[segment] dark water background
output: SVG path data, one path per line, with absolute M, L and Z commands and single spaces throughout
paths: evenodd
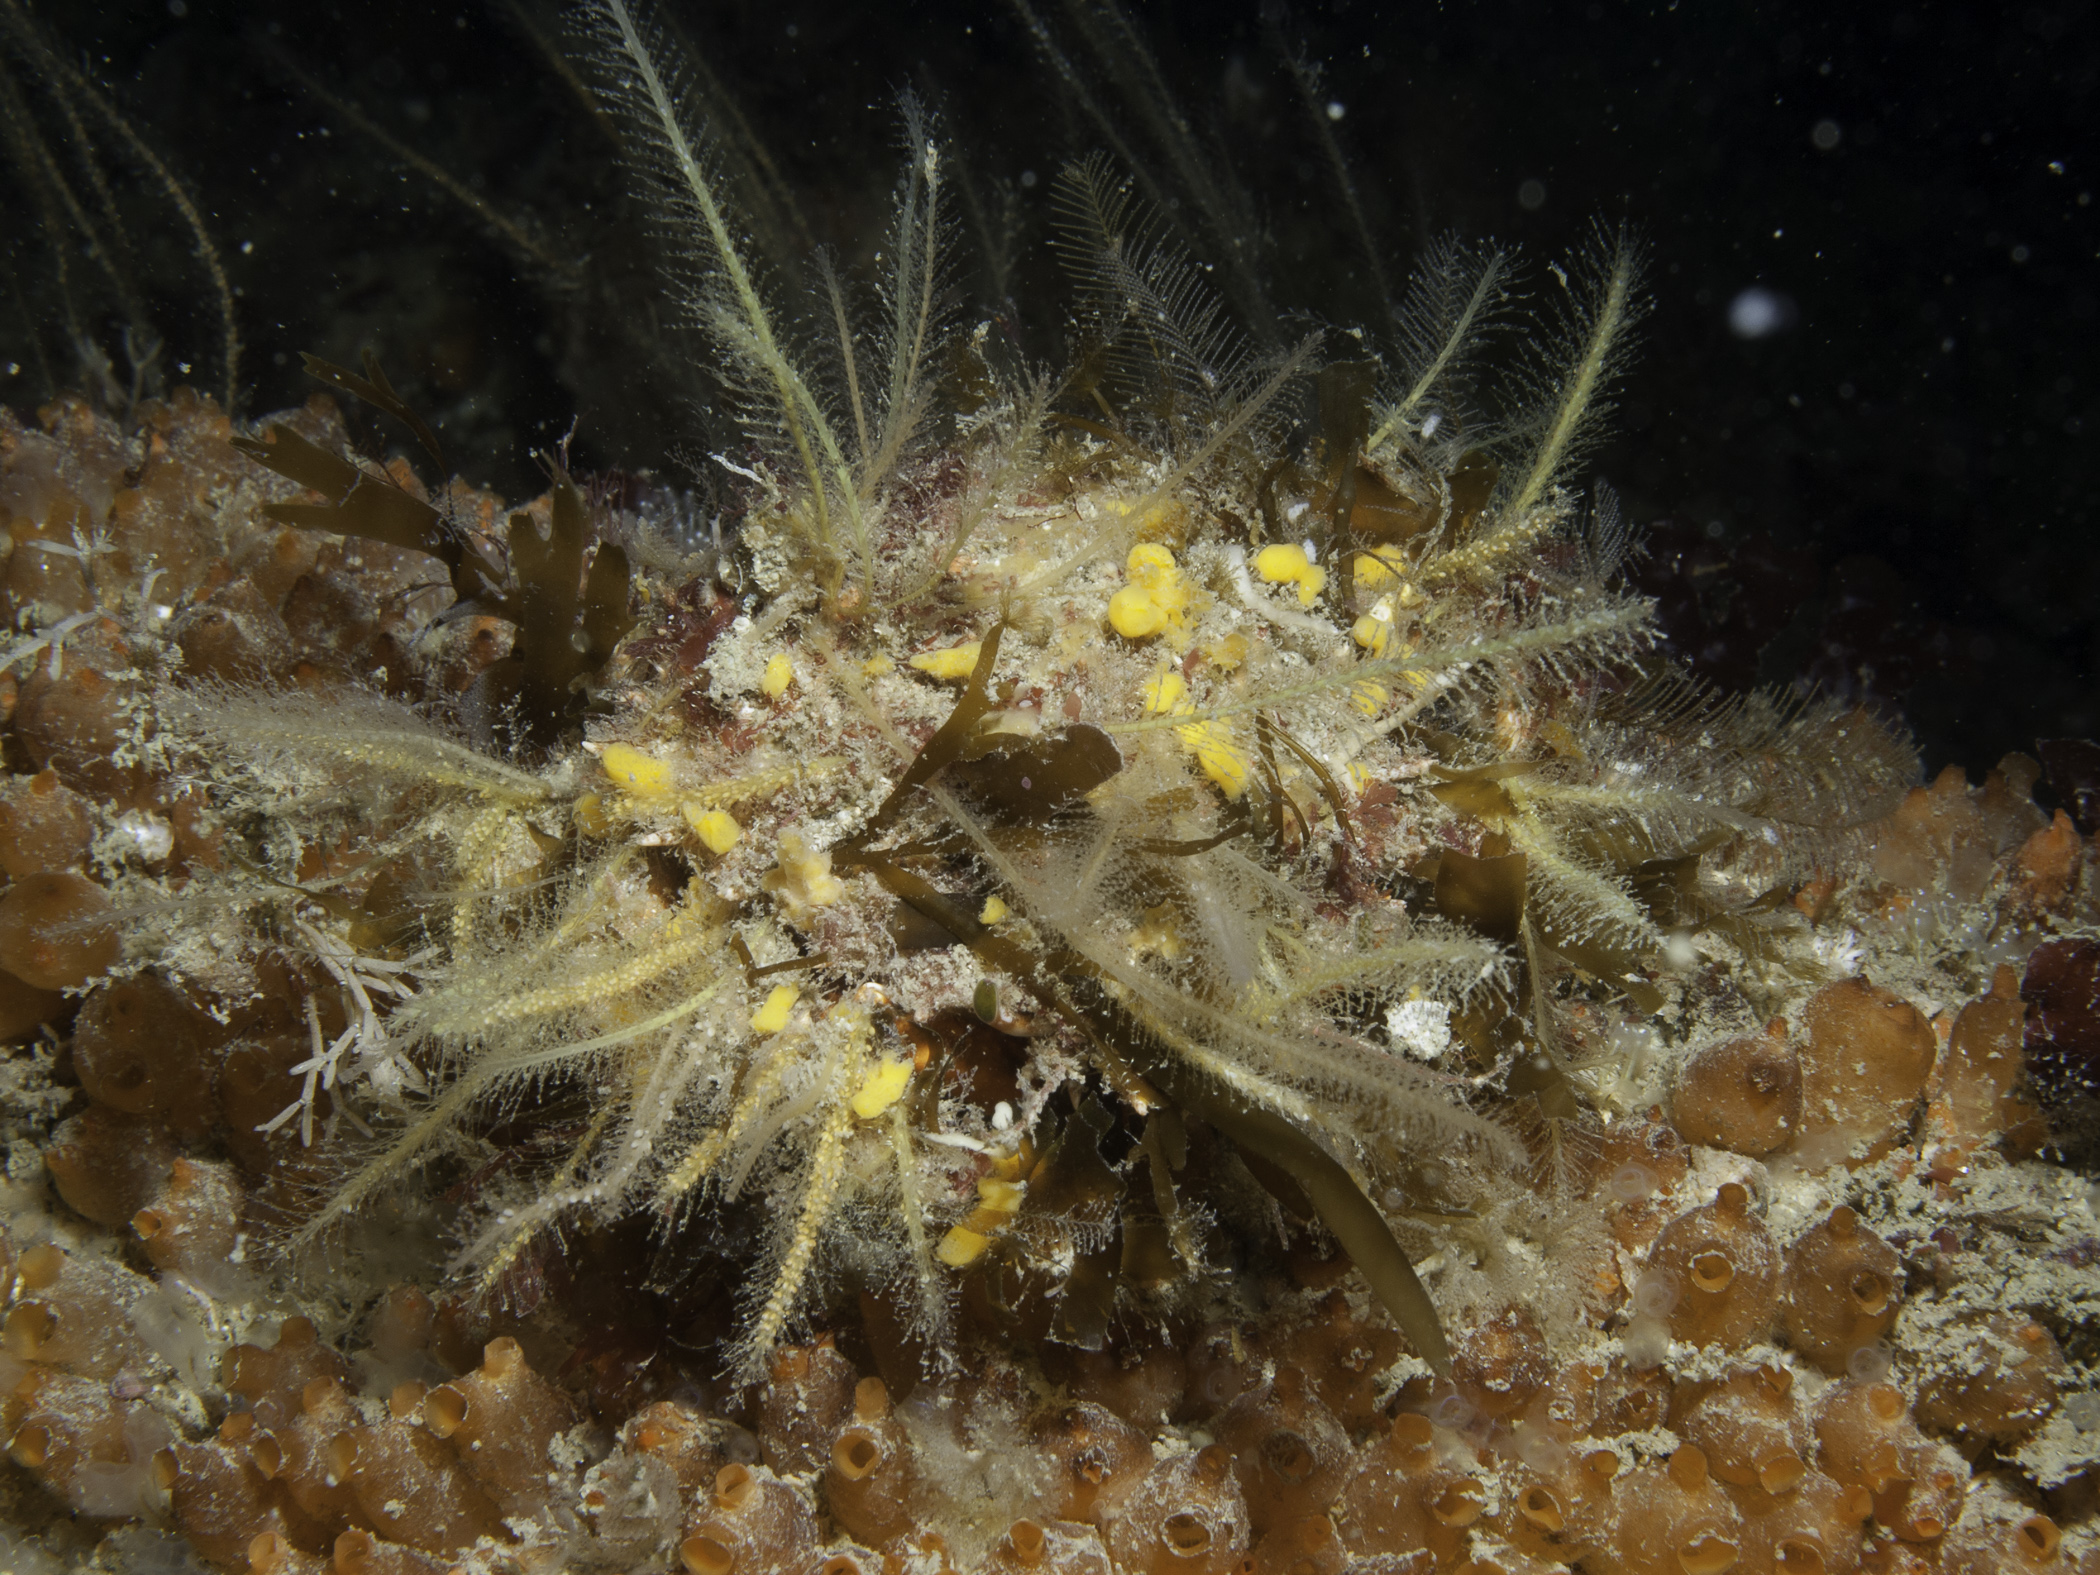
M 1521 245 L 1535 291 L 1556 288 L 1538 264 L 1577 245 L 1593 218 L 1632 224 L 1646 240 L 1653 304 L 1610 441 L 1593 459 L 1651 535 L 1643 577 L 1683 659 L 1725 684 L 1805 683 L 1902 707 L 1929 764 L 1983 767 L 2041 737 L 2100 733 L 2100 541 L 2096 541 L 2100 149 L 2074 105 L 2099 98 L 2100 27 L 2089 4 L 1927 6 L 1332 5 L 1267 16 L 1255 5 L 1185 3 L 1133 11 L 1192 126 L 1249 190 L 1278 305 L 1335 325 L 1375 324 L 1379 304 L 1276 40 L 1326 65 L 1321 98 L 1395 282 L 1418 241 L 1446 228 Z M 605 134 L 534 38 L 533 12 L 497 5 L 125 3 L 39 6 L 40 18 L 199 195 L 241 294 L 248 413 L 304 398 L 296 351 L 348 361 L 373 346 L 410 400 L 438 419 L 457 469 L 519 497 L 536 487 L 529 452 L 571 427 L 579 464 L 653 470 L 681 482 L 708 442 L 683 365 L 693 349 L 662 316 L 647 228 Z M 1049 180 L 1066 157 L 1096 145 L 1009 8 L 734 0 L 675 11 L 776 161 L 811 236 L 857 266 L 878 246 L 898 161 L 894 93 L 911 86 L 939 104 L 957 155 L 985 204 L 1010 182 L 1021 230 L 1001 324 L 1042 361 L 1059 355 L 1063 292 L 1045 245 Z M 213 335 L 179 231 L 141 242 L 170 353 L 212 381 Z M 316 95 L 314 85 L 454 176 L 577 272 L 560 279 Z M 0 399 L 24 408 L 45 396 L 22 309 L 0 310 Z M 1770 292 L 1784 327 L 1758 339 L 1731 330 L 1730 306 L 1752 287 Z M 7 243 L 28 315 L 35 316 L 34 244 Z M 967 249 L 957 282 L 981 317 L 988 280 Z M 30 211 L 0 169 L 11 221 Z

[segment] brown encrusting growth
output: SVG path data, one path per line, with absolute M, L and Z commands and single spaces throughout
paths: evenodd
M 2072 1569 L 2085 1535 L 2064 1392 L 2078 1382 L 2053 1330 L 2079 1329 L 2082 1303 L 2045 1295 L 2009 1312 L 1968 1296 L 2004 1228 L 1963 1201 L 2034 1149 L 2017 968 L 1979 962 L 1967 1002 L 1851 976 L 1787 997 L 1766 1027 L 1685 1033 L 1675 1070 L 1625 1068 L 1668 1107 L 1558 1118 L 1554 1259 L 1585 1275 L 1543 1294 L 1515 1263 L 1440 1280 L 1453 1333 L 1450 1381 L 1407 1359 L 1375 1306 L 1348 1292 L 1347 1260 L 1294 1248 L 1267 1289 L 1133 1316 L 1143 1250 L 1162 1253 L 1152 1284 L 1186 1273 L 1170 1215 L 1153 1250 L 1124 1201 L 1223 1185 L 1231 1154 L 1196 1121 L 1104 1161 L 1110 1114 L 1084 1102 L 1001 1170 L 927 1210 L 920 1230 L 959 1259 L 948 1373 L 909 1309 L 770 1350 L 762 1382 L 738 1394 L 662 1343 L 622 1357 L 564 1318 L 562 1291 L 508 1311 L 398 1284 L 326 1340 L 300 1315 L 258 1342 L 221 1344 L 207 1321 L 254 1302 L 275 1240 L 328 1177 L 326 1141 L 251 1130 L 299 1103 L 300 1063 L 357 1008 L 313 943 L 256 954 L 235 993 L 198 950 L 128 959 L 148 883 L 171 896 L 253 861 L 190 777 L 157 766 L 151 708 L 136 703 L 88 727 L 126 728 L 140 754 L 116 793 L 83 763 L 30 754 L 8 793 L 9 904 L 35 903 L 14 955 L 73 988 L 39 1016 L 62 1034 L 73 1100 L 45 1140 L 52 1213 L 17 1214 L 0 1351 L 12 1380 L 4 1426 L 13 1462 L 77 1512 L 159 1517 L 220 1569 L 428 1570 L 537 1556 L 733 1572 L 874 1571 L 897 1559 L 999 1569 L 1340 1571 L 1373 1557 L 1424 1569 L 1900 1569 L 1915 1548 L 1945 1569 Z M 898 1018 L 905 1086 L 945 1061 L 951 1100 L 1018 1097 L 1016 1028 L 988 1027 L 971 1012 Z M 340 926 L 342 959 L 413 955 L 364 882 L 330 880 L 342 852 L 303 853 L 286 923 Z M 1122 1235 L 1103 1338 L 1061 1345 L 1046 1246 L 1091 1217 Z M 241 562 L 346 565 L 343 548 L 304 543 L 251 510 L 269 486 L 254 476 L 204 497 Z M 1837 896 L 1807 938 L 1872 949 L 1884 915 L 1945 899 L 1938 871 Z M 208 458 L 225 423 L 200 400 L 147 414 L 148 442 Z M 1560 1055 L 1575 1065 L 1639 1023 L 1564 997 Z M 295 690 L 351 681 L 331 647 L 285 637 L 272 676 Z M 106 615 L 107 682 L 82 693 L 150 692 L 120 616 Z M 2025 904 L 2021 839 L 2001 832 L 1982 903 Z M 807 852 L 778 862 L 809 912 L 842 905 Z M 991 1277 L 970 1253 L 972 1223 L 1032 1243 Z M 462 688 L 449 642 L 428 666 L 391 670 L 393 684 Z M 2033 925 L 2076 924 L 2093 888 L 2083 869 Z M 1939 821 L 2018 807 L 1936 785 Z M 1280 1174 L 1273 1193 L 1287 1220 L 1309 1209 Z M 2092 1224 L 2054 1225 L 2076 1263 Z M 383 559 L 392 584 L 417 584 L 414 567 Z M 177 1392 L 208 1397 L 203 1414 L 164 1403 Z M 21 433 L 7 475 L 41 451 Z

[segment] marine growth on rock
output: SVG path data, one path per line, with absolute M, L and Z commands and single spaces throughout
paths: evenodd
M 1020 365 L 950 285 L 955 151 L 914 103 L 882 278 L 790 303 L 752 253 L 676 50 L 628 0 L 595 0 L 576 15 L 576 52 L 667 235 L 668 288 L 741 422 L 732 518 L 682 531 L 661 498 L 546 463 L 548 490 L 521 506 L 448 480 L 438 438 L 384 376 L 308 359 L 326 393 L 250 424 L 198 393 L 0 416 L 8 639 L 0 658 L 0 1027 L 8 1037 L 0 1382 L 10 1568 L 144 1568 L 182 1554 L 224 1572 L 677 1570 L 703 1575 L 1137 1575 L 2098 1570 L 2100 1191 L 2062 1158 L 2089 1119 L 2100 843 L 2033 803 L 2033 761 L 1925 785 L 1898 719 L 1808 698 L 1709 692 L 1674 669 L 1621 571 L 1636 536 L 1583 466 L 1644 309 L 1641 245 L 1606 228 L 1527 298 L 1521 259 L 1484 242 L 1431 245 L 1382 333 L 1280 332 L 1252 274 L 1198 266 L 1210 165 L 1192 139 L 1164 174 L 1089 155 L 1056 177 L 1054 245 L 1072 286 L 1066 364 Z M 415 447 L 382 462 L 351 444 L 343 401 L 377 412 Z M 1086 64 L 1025 10 L 1052 67 L 1085 98 Z M 1190 218 L 1150 200 L 1169 177 L 1190 186 Z

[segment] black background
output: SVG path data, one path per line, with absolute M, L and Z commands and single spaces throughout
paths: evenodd
M 1252 192 L 1278 301 L 1332 325 L 1376 323 L 1377 300 L 1276 47 L 1279 38 L 1326 65 L 1325 98 L 1393 277 L 1423 237 L 1448 228 L 1521 246 L 1535 293 L 1595 219 L 1631 225 L 1644 239 L 1653 301 L 1609 443 L 1592 458 L 1651 536 L 1641 575 L 1682 658 L 1721 681 L 1809 684 L 1902 707 L 1929 765 L 1982 768 L 2039 737 L 2100 732 L 2100 553 L 2095 553 L 2097 151 L 2073 111 L 2095 95 L 2096 28 L 2091 6 L 1331 5 L 1283 14 L 1208 2 L 1133 10 L 1191 124 Z M 648 241 L 609 143 L 509 7 L 211 3 L 41 6 L 41 24 L 111 95 L 199 196 L 241 293 L 246 413 L 301 399 L 297 350 L 349 361 L 371 345 L 412 400 L 439 418 L 457 469 L 518 496 L 534 488 L 529 451 L 571 427 L 581 463 L 687 475 L 711 436 L 673 367 L 694 349 L 661 314 Z M 1042 201 L 1057 166 L 1098 139 L 1068 109 L 1014 11 L 998 6 L 766 2 L 683 6 L 678 15 L 778 161 L 816 239 L 858 265 L 877 247 L 897 164 L 895 93 L 911 85 L 934 100 L 973 180 L 1019 183 L 1023 261 L 1009 314 L 1038 359 L 1056 358 L 1063 319 Z M 552 254 L 587 259 L 586 284 L 565 289 L 294 79 L 299 71 L 532 228 Z M 173 228 L 146 247 L 171 353 L 214 382 L 214 338 L 182 236 Z M 47 395 L 20 309 L 0 323 L 0 398 L 25 409 Z M 1792 303 L 1792 327 L 1751 342 L 1730 333 L 1729 302 L 1755 284 Z M 0 170 L 0 201 L 35 222 L 11 171 Z M 9 244 L 17 276 L 38 266 L 33 243 Z

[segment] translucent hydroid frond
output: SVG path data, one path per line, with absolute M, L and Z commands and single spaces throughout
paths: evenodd
M 293 690 L 275 691 L 196 686 L 163 695 L 159 714 L 195 739 L 246 753 L 263 751 L 332 758 L 382 777 L 468 792 L 483 798 L 513 804 L 528 804 L 549 798 L 549 787 L 542 779 L 461 744 L 405 705 L 366 690 L 336 690 L 325 695 Z
M 642 1173 L 654 1164 L 656 1136 L 664 1129 L 705 1064 L 703 1058 L 671 1049 L 641 1059 L 629 1099 L 604 1099 L 561 1170 L 529 1201 L 501 1211 L 457 1255 L 456 1266 L 476 1270 L 481 1292 L 486 1295 L 535 1236 L 577 1213 L 604 1216 L 624 1203 Z M 621 1135 L 588 1171 L 585 1163 L 618 1116 Z
M 904 565 L 903 590 L 896 600 L 913 600 L 927 593 L 952 564 L 995 509 L 1038 468 L 1048 433 L 1051 407 L 1061 388 L 1049 376 L 1032 376 L 1007 391 L 1009 402 L 1002 419 L 988 426 L 984 444 L 956 506 L 950 531 L 936 538 L 932 550 L 919 565 Z
M 1121 369 L 1138 398 L 1155 411 L 1171 431 L 1210 424 L 1249 380 L 1249 359 L 1220 302 L 1205 286 L 1189 258 L 1160 233 L 1154 211 L 1133 201 L 1129 179 L 1118 174 L 1102 154 L 1065 166 L 1052 189 L 1060 258 L 1085 290 L 1087 328 Z
M 1120 554 L 1130 543 L 1131 533 L 1157 503 L 1172 497 L 1228 451 L 1258 429 L 1287 388 L 1305 371 L 1318 344 L 1317 334 L 1302 340 L 1260 385 L 1230 405 L 1204 435 L 1171 465 L 1150 479 L 1145 491 L 1095 528 L 1075 551 L 1021 583 L 1018 594 L 1031 597 L 1058 583 L 1106 553 Z
M 1527 856 L 1527 911 L 1545 932 L 1575 941 L 1600 942 L 1625 950 L 1647 953 L 1662 943 L 1662 931 L 1620 878 L 1573 853 L 1546 822 L 1520 815 L 1503 823 L 1513 849 Z
M 1293 951 L 1288 968 L 1278 969 L 1279 983 L 1259 989 L 1250 999 L 1247 1010 L 1267 1021 L 1299 1005 L 1345 998 L 1350 1008 L 1360 1011 L 1389 997 L 1415 992 L 1449 1002 L 1460 1000 L 1504 975 L 1509 961 L 1501 948 L 1471 933 L 1446 925 L 1425 923 L 1398 939 L 1384 939 L 1361 950 Z
M 918 1148 L 902 1104 L 890 1107 L 886 1128 L 894 1162 L 898 1207 L 905 1229 L 907 1246 L 906 1275 L 917 1314 L 917 1332 L 943 1354 L 951 1343 L 949 1291 L 938 1266 L 928 1228 L 930 1201 L 922 1177 Z
M 1588 576 L 1597 585 L 1607 585 L 1627 562 L 1645 553 L 1639 529 L 1627 518 L 1615 489 L 1601 479 L 1592 486 L 1588 521 L 1582 537 Z
M 1558 529 L 1571 511 L 1559 484 L 1587 453 L 1611 408 L 1609 390 L 1629 351 L 1631 328 L 1645 312 L 1638 248 L 1626 233 L 1598 231 L 1572 271 L 1556 269 L 1567 295 L 1557 351 L 1544 354 L 1528 378 L 1532 403 L 1508 424 L 1531 439 L 1529 447 L 1509 469 L 1484 515 L 1468 536 L 1430 559 L 1422 569 L 1425 581 L 1436 583 L 1501 574 L 1528 555 L 1538 542 Z
M 802 483 L 817 546 L 832 547 L 832 508 L 840 507 L 865 574 L 872 579 L 872 557 L 848 460 L 820 399 L 785 348 L 760 283 L 717 193 L 710 159 L 661 36 L 624 0 L 597 0 L 586 12 L 598 50 L 605 92 L 626 125 L 642 166 L 670 205 L 673 224 L 686 233 L 682 256 L 694 275 L 687 280 L 688 306 L 750 388 L 770 404 L 770 420 L 760 423 L 781 438 L 786 458 Z
M 923 418 L 927 405 L 926 370 L 946 339 L 948 330 L 942 275 L 946 222 L 942 203 L 944 175 L 941 150 L 925 110 L 916 97 L 906 93 L 900 103 L 909 166 L 897 197 L 891 238 L 886 252 L 891 268 L 885 289 L 888 376 L 873 450 L 865 455 L 860 482 L 865 496 L 895 469 Z
M 1608 389 L 1630 352 L 1630 331 L 1648 307 L 1640 291 L 1640 255 L 1628 232 L 1598 230 L 1575 266 L 1562 332 L 1565 345 L 1554 398 L 1535 448 L 1498 513 L 1506 520 L 1520 520 L 1585 453 L 1611 410 Z
M 723 942 L 712 927 L 674 915 L 657 933 L 638 943 L 578 946 L 573 939 L 560 937 L 515 959 L 481 969 L 419 999 L 413 1015 L 418 1024 L 433 1037 L 446 1042 L 575 1011 L 596 1002 L 629 996 L 719 953 Z
M 1365 449 L 1374 457 L 1387 447 L 1420 434 L 1424 419 L 1434 413 L 1460 431 L 1473 424 L 1465 381 L 1470 365 L 1490 341 L 1513 299 L 1510 255 L 1492 246 L 1473 246 L 1453 234 L 1432 240 L 1416 267 L 1395 318 L 1400 385 L 1395 397 L 1378 412 L 1377 423 Z
M 1623 849 L 1632 859 L 1677 857 L 1703 844 L 1770 879 L 1803 875 L 1843 851 L 1850 836 L 1890 812 L 1918 775 L 1915 751 L 1905 736 L 1868 712 L 1831 702 L 1811 702 L 1763 691 L 1725 697 L 1675 672 L 1664 672 L 1600 706 L 1579 734 L 1591 767 L 1563 763 L 1527 786 L 1545 810 L 1601 847 Z
M 1139 29 L 1113 0 L 1066 0 L 1063 10 L 1085 51 L 1068 49 L 1029 0 L 1009 0 L 1062 86 L 1120 164 L 1143 186 L 1146 199 L 1183 245 L 1221 268 L 1225 291 L 1243 324 L 1263 344 L 1279 338 L 1259 263 L 1263 231 L 1252 203 L 1231 175 L 1208 155 L 1166 83 Z M 1097 81 L 1111 90 L 1115 111 L 1097 85 Z

